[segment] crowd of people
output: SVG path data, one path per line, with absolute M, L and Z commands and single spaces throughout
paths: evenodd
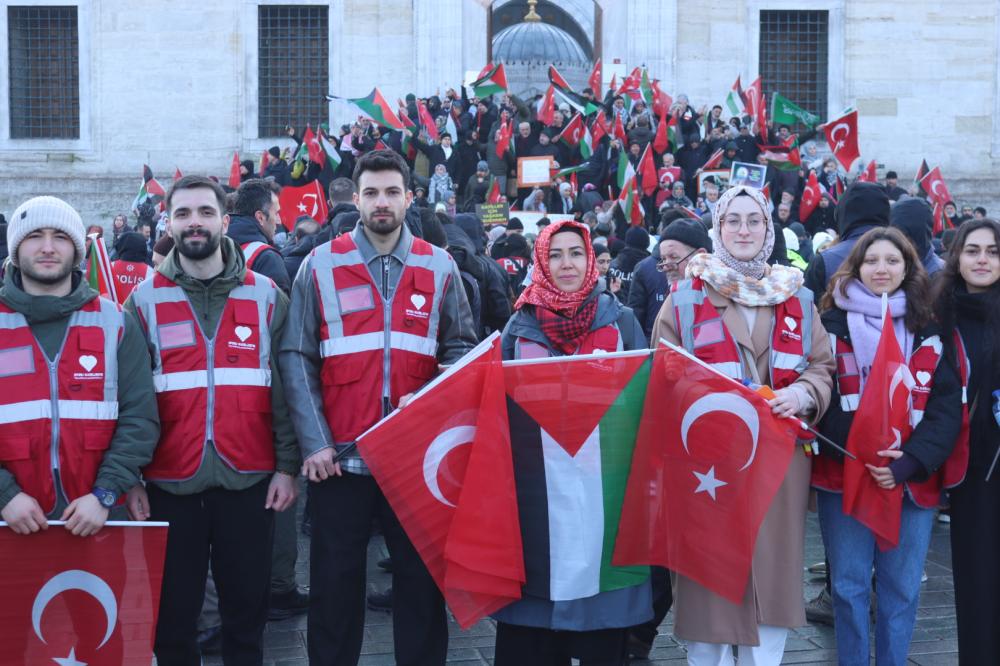
M 806 141 L 801 171 L 774 170 L 739 117 L 723 122 L 720 107 L 695 111 L 681 95 L 672 110 L 685 144 L 658 156 L 658 190 L 643 198 L 643 222 L 634 225 L 617 199 L 619 150 L 635 164 L 654 136 L 657 119 L 641 102 L 610 94 L 599 104 L 628 131 L 627 140 L 603 136 L 588 160 L 556 138 L 574 114 L 568 105 L 548 124 L 515 95 L 471 101 L 450 90 L 443 99 L 408 97 L 399 109 L 418 125 L 425 109 L 437 122 L 435 142 L 426 127 L 410 138 L 361 118 L 334 137 L 340 165 L 284 159 L 276 146 L 262 175 L 245 161 L 237 189 L 203 176 L 181 176 L 167 191 L 160 211 L 145 205 L 134 230 L 122 214 L 108 228 L 88 229 L 71 205 L 48 195 L 24 201 L 6 224 L 0 323 L 0 513 L 13 531 L 27 535 L 60 518 L 78 536 L 94 535 L 123 501 L 131 519 L 171 522 L 154 650 L 161 666 L 199 664 L 203 641 L 217 635 L 226 664 L 260 664 L 266 621 L 308 611 L 308 649 L 311 664 L 356 664 L 364 635 L 366 547 L 376 522 L 389 549 L 394 588 L 381 600 L 392 609 L 397 664 L 444 664 L 449 639 L 443 598 L 352 441 L 487 335 L 500 330 L 505 359 L 642 349 L 667 339 L 735 379 L 771 386 L 773 413 L 805 420 L 830 439 L 846 444 L 882 336 L 885 299 L 898 346 L 914 378 L 906 438 L 866 471 L 886 494 L 903 489 L 899 545 L 882 550 L 872 530 L 843 510 L 844 462 L 835 448 L 797 449 L 761 529 L 743 602 L 736 605 L 688 578 L 654 567 L 645 583 L 583 599 L 553 601 L 527 595 L 497 613 L 496 664 L 622 664 L 647 654 L 669 609 L 691 664 L 780 664 L 788 629 L 806 623 L 802 584 L 806 511 L 814 494 L 827 555 L 828 589 L 840 663 L 868 664 L 872 612 L 877 663 L 905 664 L 935 510 L 949 506 L 961 663 L 989 663 L 1000 650 L 1000 580 L 994 570 L 1000 495 L 992 478 L 1000 450 L 1000 347 L 994 343 L 1000 318 L 1000 226 L 981 209 L 947 208 L 954 227 L 935 239 L 931 209 L 916 187 L 904 192 L 891 171 L 884 183 L 852 182 L 837 193 L 838 166 Z M 758 162 L 768 168 L 768 190 L 710 182 L 699 192 L 698 172 L 716 148 L 730 161 Z M 329 200 L 329 217 L 281 224 L 280 188 L 320 180 Z M 516 188 L 514 157 L 541 155 L 581 169 L 546 188 Z M 92 235 L 108 235 L 115 293 L 101 299 L 82 273 Z M 295 581 L 296 504 L 302 475 L 306 479 L 311 558 L 308 596 Z M 486 228 L 475 212 L 495 185 L 512 206 L 507 223 Z M 814 212 L 800 220 L 802 189 L 811 169 L 830 184 Z M 501 123 L 518 123 L 509 150 L 497 151 Z M 525 227 L 518 214 L 528 210 L 563 216 Z

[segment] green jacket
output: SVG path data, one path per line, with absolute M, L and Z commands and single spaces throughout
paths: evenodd
M 118 346 L 118 393 L 119 413 L 116 429 L 93 484 L 122 494 L 139 483 L 139 470 L 151 460 L 159 434 L 159 422 L 148 353 L 139 324 L 133 314 L 126 314 L 124 334 Z M 47 357 L 51 360 L 58 354 L 65 338 L 70 316 L 99 295 L 90 288 L 79 272 L 74 273 L 72 292 L 65 297 L 45 296 L 31 296 L 23 291 L 19 272 L 9 264 L 6 278 L 0 289 L 0 301 L 24 316 L 30 325 L 33 335 Z M 0 466 L 0 507 L 4 506 L 21 490 L 11 474 Z M 50 517 L 58 518 L 68 503 L 68 499 L 60 496 Z
M 247 271 L 244 255 L 230 238 L 223 236 L 221 242 L 225 266 L 221 274 L 207 283 L 186 274 L 181 267 L 175 249 L 168 254 L 157 270 L 184 290 L 203 330 L 215 331 L 231 291 L 243 282 Z M 277 349 L 287 317 L 288 298 L 278 289 L 276 307 L 269 327 L 272 343 L 270 360 L 273 427 L 277 470 L 295 476 L 299 473 L 301 459 L 288 411 L 277 365 Z M 181 495 L 193 494 L 213 488 L 232 490 L 243 490 L 270 476 L 268 474 L 239 472 L 231 467 L 219 455 L 212 442 L 208 440 L 201 466 L 192 478 L 178 482 L 154 481 L 156 486 L 170 493 Z M 124 306 L 127 311 L 135 313 L 135 305 L 131 295 Z

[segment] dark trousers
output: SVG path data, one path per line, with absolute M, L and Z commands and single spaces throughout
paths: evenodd
M 297 510 L 298 500 L 284 511 L 274 514 L 274 538 L 272 560 L 271 590 L 273 594 L 291 593 L 297 590 L 296 569 L 298 550 Z
M 149 484 L 148 493 L 152 520 L 170 522 L 154 650 L 159 666 L 199 666 L 201 657 L 196 638 L 196 623 L 202 607 L 209 564 L 218 590 L 222 632 L 223 661 L 228 666 L 259 666 L 262 662 L 262 636 L 267 618 L 273 535 L 273 512 L 264 508 L 269 482 L 265 480 L 243 491 L 212 489 L 191 495 L 172 495 Z
M 995 663 L 1000 655 L 1000 570 L 997 565 L 1000 554 L 1000 480 L 996 472 L 989 482 L 985 482 L 986 469 L 970 467 L 964 482 L 950 493 L 951 518 L 950 529 L 954 586 L 956 604 L 959 662 L 962 666 Z
M 671 608 L 673 599 L 672 594 L 672 588 L 669 570 L 654 565 L 651 569 L 651 580 L 653 611 L 653 618 L 645 623 L 631 628 L 631 633 L 644 642 L 651 644 L 658 634 L 658 629 Z
M 393 633 L 396 664 L 403 666 L 432 666 L 445 663 L 448 639 L 447 621 L 443 597 L 373 478 L 369 476 L 346 474 L 311 485 L 309 503 L 312 527 L 310 569 L 310 598 L 307 641 L 311 666 L 353 666 L 358 663 L 364 632 L 367 548 L 374 519 L 379 520 L 393 565 Z
M 582 631 L 565 631 L 523 626 L 497 622 L 497 628 L 494 666 L 570 666 L 571 658 L 579 658 L 581 666 L 623 666 L 628 663 L 627 652 L 627 642 L 628 628 Z

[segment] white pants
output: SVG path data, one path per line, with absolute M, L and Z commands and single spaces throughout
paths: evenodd
M 739 660 L 734 657 L 732 645 L 690 641 L 686 643 L 688 666 L 751 666 L 777 666 L 781 663 L 788 631 L 788 628 L 762 625 L 758 627 L 760 646 L 739 646 Z

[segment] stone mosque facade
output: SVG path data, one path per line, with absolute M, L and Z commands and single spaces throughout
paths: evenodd
M 797 57 L 771 47 L 786 38 L 774 21 L 791 21 L 814 62 L 813 80 L 804 86 L 824 108 L 811 109 L 830 119 L 849 107 L 858 108 L 862 159 L 899 172 L 901 184 L 908 184 L 921 159 L 940 166 L 956 200 L 1000 212 L 1000 0 L 913 0 L 747 0 L 696 2 L 673 0 L 541 0 L 536 7 L 542 20 L 529 26 L 523 19 L 529 4 L 523 0 L 241 0 L 150 2 L 116 0 L 0 0 L 0 211 L 9 214 L 25 198 L 40 194 L 60 195 L 82 212 L 86 223 L 107 223 L 131 204 L 145 163 L 165 185 L 176 170 L 226 177 L 234 150 L 254 162 L 270 145 L 292 146 L 279 131 L 265 130 L 260 105 L 274 100 L 261 78 L 277 68 L 309 68 L 326 74 L 315 93 L 362 98 L 376 85 L 391 103 L 411 92 L 423 97 L 466 82 L 490 60 L 506 61 L 512 88 L 528 95 L 545 91 L 547 62 L 555 62 L 569 83 L 582 88 L 595 58 L 602 58 L 605 82 L 644 65 L 668 93 L 688 95 L 693 106 L 721 104 L 738 74 L 746 84 L 765 71 L 796 86 Z M 48 39 L 45 52 L 58 50 L 70 68 L 72 91 L 50 82 L 46 94 L 72 97 L 59 113 L 70 113 L 71 130 L 38 129 L 26 109 L 40 88 L 24 75 L 27 59 L 41 57 L 25 35 L 62 35 L 73 30 L 72 40 Z M 326 29 L 303 41 L 296 24 L 264 23 L 264 16 L 282 16 L 282 8 L 321 17 Z M 357 115 L 346 103 L 322 102 L 312 122 L 345 123 Z M 265 50 L 272 41 L 294 45 L 284 55 Z M 48 25 L 59 7 L 62 26 Z

